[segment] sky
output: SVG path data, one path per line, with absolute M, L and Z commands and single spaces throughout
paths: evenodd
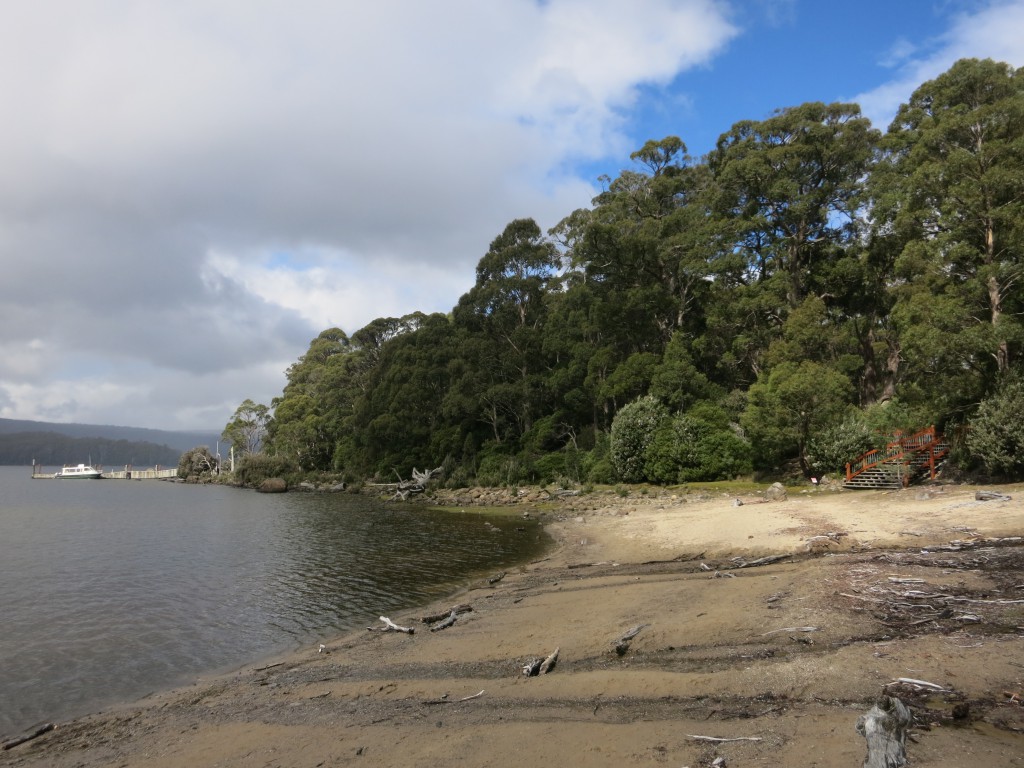
M 810 101 L 853 101 L 883 131 L 914 89 L 964 57 L 992 58 L 1024 67 L 1024 0 L 542 0 L 0 0 L 0 417 L 183 430 L 221 430 L 245 398 L 269 405 L 285 386 L 285 372 L 322 330 L 337 326 L 350 335 L 376 318 L 449 311 L 473 285 L 476 265 L 494 238 L 514 219 L 532 216 L 545 231 L 577 208 L 589 206 L 602 181 L 632 167 L 629 155 L 649 140 L 678 135 L 699 158 L 735 123 Z

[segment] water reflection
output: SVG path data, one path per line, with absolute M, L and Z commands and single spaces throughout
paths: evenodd
M 184 486 L 155 482 L 101 481 L 87 484 L 32 480 L 18 468 L 0 468 L 0 484 L 6 502 L 0 510 L 0 539 L 5 542 L 0 559 L 0 610 L 7 619 L 0 640 L 0 734 L 10 733 L 42 719 L 61 719 L 287 648 L 298 647 L 440 597 L 474 577 L 535 558 L 547 543 L 535 521 L 430 511 L 418 506 L 382 505 L 354 496 L 307 494 L 261 495 L 232 489 Z

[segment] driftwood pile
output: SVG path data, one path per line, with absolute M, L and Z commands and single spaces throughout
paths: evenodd
M 378 484 L 374 487 L 380 487 L 388 491 L 394 491 L 390 498 L 391 501 L 403 501 L 408 500 L 410 496 L 424 492 L 428 485 L 429 481 L 440 475 L 443 471 L 442 467 L 421 471 L 413 467 L 410 480 L 400 480 L 394 483 Z

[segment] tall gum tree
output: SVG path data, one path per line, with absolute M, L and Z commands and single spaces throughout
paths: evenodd
M 1009 370 L 1021 342 L 1022 282 L 1024 275 L 1024 75 L 1021 70 L 992 60 L 964 59 L 955 63 L 947 72 L 920 86 L 900 109 L 886 136 L 884 161 L 875 184 L 879 218 L 890 231 L 900 234 L 905 244 L 898 264 L 909 287 L 901 291 L 907 298 L 922 289 L 946 301 L 954 296 L 963 307 L 962 314 L 984 324 L 985 347 L 1000 375 Z
M 469 332 L 476 342 L 467 352 L 473 359 L 468 369 L 473 381 L 463 380 L 463 387 L 475 391 L 475 398 L 480 404 L 481 420 L 489 425 L 496 442 L 521 435 L 530 429 L 539 409 L 546 369 L 543 359 L 543 329 L 547 311 L 545 295 L 558 280 L 559 257 L 554 244 L 545 238 L 534 219 L 517 219 L 508 224 L 478 263 L 475 286 L 461 298 L 453 314 L 457 326 Z
M 708 160 L 719 190 L 717 210 L 736 223 L 736 249 L 745 255 L 748 277 L 759 282 L 782 278 L 788 308 L 796 308 L 814 286 L 811 278 L 818 264 L 853 237 L 861 203 L 862 185 L 880 135 L 854 104 L 815 102 L 781 110 L 765 121 L 741 121 L 720 137 Z

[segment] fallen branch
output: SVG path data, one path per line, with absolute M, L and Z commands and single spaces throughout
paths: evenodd
M 446 618 L 430 627 L 430 632 L 440 631 L 451 627 L 456 622 L 458 613 L 453 609 Z
M 807 626 L 805 627 L 790 627 L 773 630 L 762 634 L 762 637 L 773 634 L 784 632 L 809 632 L 820 631 L 819 628 L 811 626 Z
M 400 632 L 411 635 L 415 633 L 415 629 L 411 627 L 404 627 L 396 624 L 388 618 L 380 615 L 379 620 L 383 622 L 386 626 L 377 628 L 371 627 L 366 628 L 370 631 L 379 631 L 383 632 L 394 631 Z
M 420 471 L 414 468 L 412 470 L 412 479 L 408 480 L 400 480 L 396 483 L 378 484 L 384 487 L 395 490 L 391 500 L 407 500 L 410 495 L 417 493 L 421 493 L 425 491 L 430 480 L 442 473 L 443 469 L 441 466 L 431 470 Z
M 862 768 L 900 768 L 907 765 L 905 746 L 907 730 L 914 720 L 909 709 L 898 698 L 885 696 L 866 713 L 858 718 L 856 725 L 856 731 L 867 740 L 868 752 Z
M 687 734 L 688 738 L 704 742 L 721 743 L 745 741 L 758 742 L 763 739 L 760 737 L 739 737 L 725 738 Z
M 555 667 L 560 649 L 556 648 L 549 656 L 542 660 L 538 658 L 529 661 L 522 667 L 522 675 L 529 677 L 548 673 Z
M 552 670 L 553 670 L 557 662 L 560 649 L 558 647 L 544 660 L 539 669 L 539 674 L 546 674 Z
M 486 692 L 482 690 L 476 694 L 468 696 L 455 700 L 445 698 L 430 700 L 423 702 L 424 705 L 434 705 L 454 703 L 460 703 L 481 697 Z
M 791 554 L 782 554 L 780 555 L 773 555 L 764 557 L 748 562 L 742 562 L 737 566 L 740 568 L 755 567 L 774 563 L 791 557 Z
M 54 730 L 55 726 L 53 723 L 45 723 L 31 731 L 17 737 L 12 738 L 2 743 L 2 750 L 8 750 L 36 738 L 50 731 Z
M 459 614 L 469 612 L 473 610 L 471 605 L 463 603 L 455 605 L 451 609 L 435 614 L 426 615 L 421 618 L 421 622 L 431 624 L 448 618 L 452 612 Z
M 925 688 L 933 690 L 937 692 L 947 692 L 946 688 L 940 685 L 926 681 L 901 677 L 889 683 L 888 685 L 901 684 L 909 685 L 921 688 Z

